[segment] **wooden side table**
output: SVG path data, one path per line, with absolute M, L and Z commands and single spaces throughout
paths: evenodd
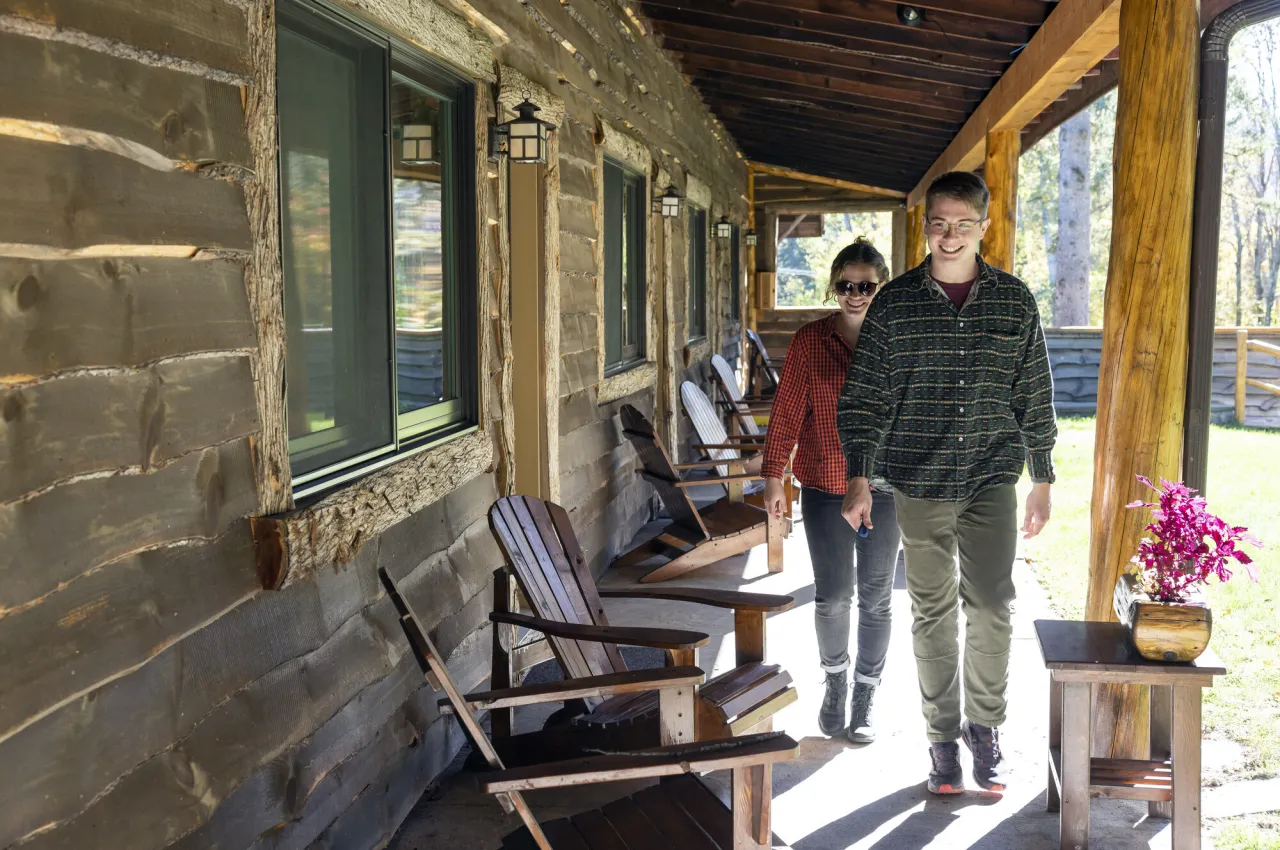
M 1050 674 L 1049 756 L 1047 809 L 1060 812 L 1060 847 L 1064 850 L 1086 850 L 1089 844 L 1090 796 L 1148 801 L 1150 816 L 1172 818 L 1172 850 L 1198 850 L 1201 846 L 1201 688 L 1212 686 L 1214 677 L 1227 671 L 1210 651 L 1191 663 L 1154 662 L 1140 657 L 1120 623 L 1038 620 L 1034 624 L 1045 665 Z M 1095 684 L 1150 685 L 1151 760 L 1092 758 L 1092 689 Z

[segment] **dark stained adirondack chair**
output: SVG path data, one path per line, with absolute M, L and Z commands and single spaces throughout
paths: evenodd
M 763 401 L 751 401 L 746 398 L 739 386 L 733 370 L 720 354 L 714 354 L 711 358 L 712 373 L 714 377 L 720 398 L 717 404 L 725 410 L 729 437 L 737 439 L 763 441 L 766 431 L 757 424 L 755 413 L 768 413 L 771 407 L 771 402 Z
M 782 552 L 785 518 L 769 516 L 762 508 L 744 502 L 742 490 L 747 482 L 761 479 L 759 475 L 739 474 L 690 480 L 681 478 L 678 470 L 705 467 L 705 463 L 673 464 L 647 419 L 632 405 L 623 405 L 620 410 L 624 434 L 632 443 L 644 467 L 637 472 L 655 487 L 671 519 L 663 533 L 616 559 L 615 566 L 641 563 L 660 556 L 666 561 L 640 579 L 647 583 L 667 580 L 734 555 L 743 553 L 762 543 L 767 546 L 767 562 L 770 573 L 783 571 Z M 686 491 L 691 486 L 727 484 L 729 495 L 700 510 Z
M 765 621 L 767 614 L 789 610 L 794 604 L 793 597 L 696 588 L 652 588 L 597 589 L 564 508 L 536 498 L 516 495 L 499 499 L 489 510 L 490 527 L 509 566 L 495 572 L 495 610 L 489 619 L 500 627 L 520 626 L 545 635 L 568 681 L 583 683 L 610 677 L 648 677 L 654 670 L 629 671 L 617 648 L 619 644 L 666 649 L 674 667 L 695 665 L 695 649 L 709 641 L 707 634 L 664 629 L 609 626 L 601 597 L 671 599 L 735 610 L 736 668 L 695 687 L 694 735 L 700 741 L 766 730 L 774 713 L 797 699 L 790 675 L 776 665 L 765 663 Z M 600 739 L 612 728 L 632 740 L 658 740 L 653 726 L 660 718 L 661 698 L 651 690 L 606 697 L 587 690 L 581 697 L 585 712 L 571 720 L 573 726 Z M 532 610 L 532 617 L 508 609 L 508 569 Z M 513 680 L 510 657 L 495 648 L 492 681 L 506 684 Z M 510 718 L 494 715 L 494 728 L 510 729 Z M 569 736 L 563 736 L 570 747 L 578 745 Z M 651 730 L 637 733 L 635 726 Z
M 757 330 L 747 329 L 746 334 L 750 351 L 748 363 L 748 389 L 752 396 L 760 399 L 773 397 L 779 385 L 779 378 L 777 370 L 783 363 L 782 358 L 771 358 Z
M 726 478 L 746 472 L 760 472 L 759 462 L 751 463 L 761 457 L 763 443 L 759 437 L 753 442 L 746 438 L 733 438 L 727 434 L 710 401 L 700 387 L 689 380 L 681 384 L 681 397 L 686 412 L 693 424 L 700 442 L 693 445 L 693 449 L 711 458 L 703 465 L 714 466 L 721 477 Z M 762 479 L 745 484 L 743 499 L 748 504 L 764 509 L 764 483 Z M 787 497 L 785 504 L 785 517 L 790 521 L 792 517 L 791 505 L 794 499 L 794 490 L 791 473 L 786 472 L 782 478 Z M 690 468 L 694 463 L 681 465 Z M 789 527 L 784 527 L 785 532 L 789 533 Z
M 601 695 L 634 692 L 636 673 L 626 683 L 616 676 L 591 682 L 575 680 L 463 696 L 413 608 L 383 568 L 379 575 L 395 606 L 412 651 L 433 690 L 445 690 L 447 702 L 490 769 L 479 777 L 481 791 L 494 795 L 505 811 L 518 813 L 525 826 L 503 838 L 503 850 L 615 850 L 638 847 L 726 850 L 771 846 L 772 764 L 793 759 L 799 750 L 795 741 L 782 733 L 757 734 L 728 741 L 705 742 L 687 741 L 694 700 L 692 688 L 704 675 L 694 667 L 641 673 L 666 673 L 666 679 L 641 683 L 660 690 L 664 735 L 664 746 L 507 768 L 492 741 L 486 735 L 475 712 L 500 706 L 527 705 L 563 699 L 566 693 L 592 692 Z M 598 809 L 540 824 L 523 797 L 523 791 L 660 777 L 660 783 Z M 701 772 L 732 769 L 733 809 L 728 808 L 696 777 Z

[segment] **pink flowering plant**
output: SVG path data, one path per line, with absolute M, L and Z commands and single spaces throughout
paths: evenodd
M 1138 481 L 1160 494 L 1158 502 L 1133 501 L 1126 508 L 1152 508 L 1152 523 L 1144 528 L 1154 536 L 1141 540 L 1138 554 L 1132 559 L 1141 589 L 1155 602 L 1186 602 L 1190 592 L 1205 584 L 1211 575 L 1224 582 L 1233 576 L 1228 563 L 1233 560 L 1244 566 L 1252 580 L 1257 581 L 1257 569 L 1249 555 L 1238 547 L 1241 542 L 1261 547 L 1261 542 L 1244 527 L 1231 525 L 1207 511 L 1205 498 L 1182 483 L 1161 479 L 1161 488 L 1156 488 L 1146 477 L 1138 476 Z

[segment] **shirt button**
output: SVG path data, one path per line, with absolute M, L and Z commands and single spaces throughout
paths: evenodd
M 963 406 L 959 407 L 959 413 L 964 413 L 964 407 Z
M 960 321 L 959 323 L 959 327 L 962 328 L 963 328 L 965 324 L 964 321 Z
M 963 436 L 959 436 L 959 441 L 962 442 L 964 441 L 964 437 Z
M 963 386 L 965 383 L 966 382 L 962 379 L 960 380 L 959 381 L 959 385 Z

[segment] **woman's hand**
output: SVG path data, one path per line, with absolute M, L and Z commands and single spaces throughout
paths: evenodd
M 776 518 L 783 517 L 786 497 L 782 479 L 769 477 L 765 479 L 764 504 L 766 512 Z

